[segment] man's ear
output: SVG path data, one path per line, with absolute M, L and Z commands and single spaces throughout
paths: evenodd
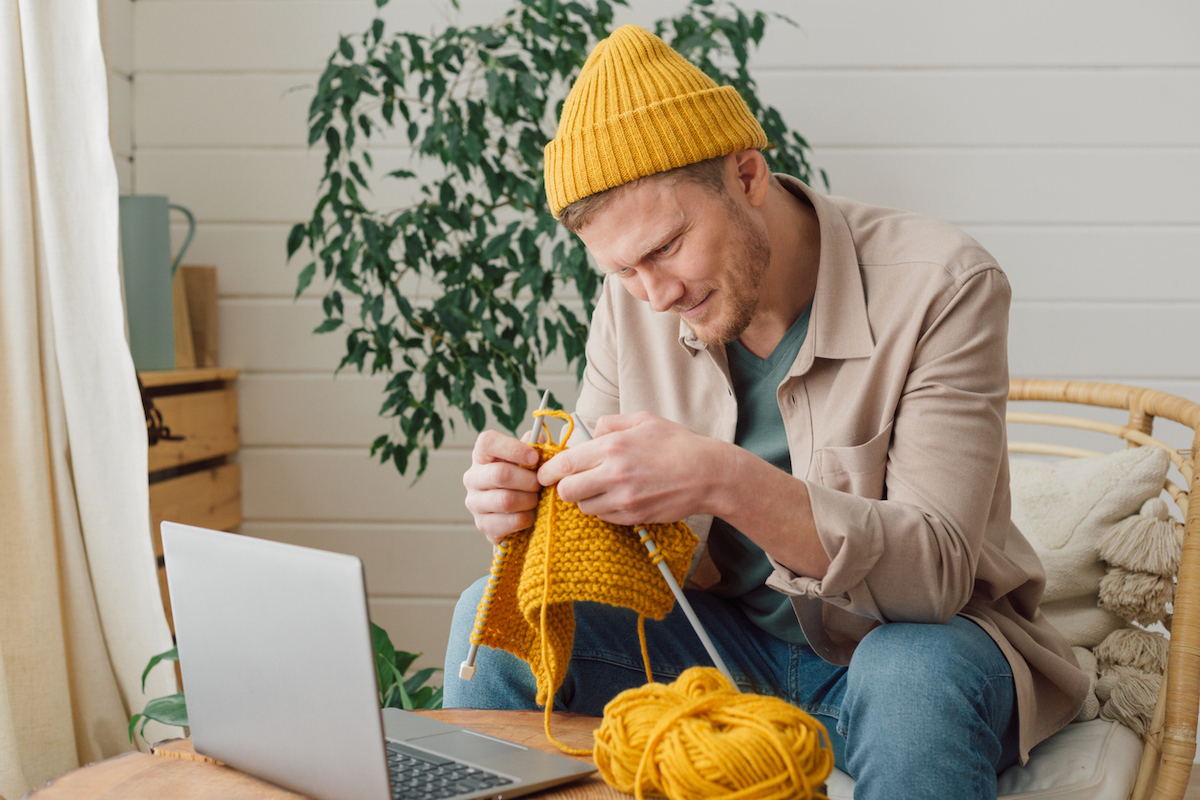
M 771 174 L 762 154 L 757 148 L 735 151 L 728 156 L 736 185 L 736 191 L 743 195 L 751 207 L 758 207 L 764 202 L 768 194 Z

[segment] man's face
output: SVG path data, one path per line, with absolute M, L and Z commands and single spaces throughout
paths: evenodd
M 730 194 L 721 194 L 683 179 L 650 179 L 626 188 L 595 214 L 578 234 L 604 273 L 617 275 L 626 289 L 638 299 L 649 302 L 655 311 L 676 313 L 702 341 L 711 344 L 725 344 L 734 340 L 748 327 L 757 309 L 763 276 L 770 259 L 770 246 L 766 233 Z

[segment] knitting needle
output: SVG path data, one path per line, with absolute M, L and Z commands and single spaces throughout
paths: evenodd
M 731 674 L 690 604 L 666 562 L 664 558 L 656 562 L 659 570 L 698 637 L 716 667 L 736 691 L 736 684 Z M 652 559 L 658 550 L 658 546 L 645 526 L 635 526 L 635 532 L 640 536 Z M 577 415 L 571 414 L 575 423 L 574 430 L 578 432 L 582 441 L 589 441 L 592 437 Z
M 460 664 L 459 673 L 459 678 L 468 681 L 472 680 L 475 670 L 474 664 L 479 645 L 472 642 L 466 660 Z M 544 417 L 535 416 L 533 427 L 530 436 L 530 443 L 536 443 L 545 427 Z M 547 389 L 542 396 L 538 410 L 547 410 L 550 394 Z M 498 546 L 494 546 L 493 551 L 494 555 Z

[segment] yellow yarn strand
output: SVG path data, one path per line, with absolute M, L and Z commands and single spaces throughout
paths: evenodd
M 834 767 L 827 731 L 815 719 L 781 699 L 739 692 L 713 667 L 692 667 L 671 684 L 653 683 L 644 624 L 646 616 L 661 621 L 674 605 L 674 598 L 655 565 L 664 560 L 677 580 L 683 579 L 698 540 L 684 523 L 649 526 L 641 538 L 630 527 L 610 525 L 561 500 L 555 487 L 547 487 L 540 498 L 534 526 L 507 537 L 494 554 L 490 579 L 478 610 L 471 643 L 505 649 L 529 663 L 538 684 L 537 702 L 545 707 L 544 728 L 547 738 L 566 753 L 593 756 L 603 778 L 614 788 L 637 796 L 662 795 L 674 800 L 809 800 L 825 797 L 818 792 Z M 621 693 L 606 705 L 593 751 L 574 749 L 556 740 L 551 733 L 552 703 L 569 664 L 574 632 L 573 602 L 579 600 L 608 603 L 637 611 L 639 640 L 648 684 Z M 540 453 L 539 466 L 564 448 L 550 441 L 533 445 Z M 574 422 L 562 411 L 535 411 L 535 416 L 555 416 L 570 423 L 561 441 L 570 438 Z M 653 538 L 658 548 L 648 559 L 642 542 Z M 570 556 L 561 560 L 553 557 L 558 550 Z
M 543 575 L 543 597 L 550 597 L 553 534 L 555 527 L 554 523 L 556 491 L 555 487 L 549 487 L 546 491 L 555 495 L 548 507 L 548 518 Z M 551 721 L 555 691 L 551 691 L 544 707 L 544 731 L 548 739 L 561 750 L 573 755 L 588 755 L 592 751 L 572 747 L 557 740 L 551 732 Z M 542 663 L 547 665 L 550 660 L 548 649 L 550 639 L 547 620 L 547 610 L 550 604 L 542 603 L 541 607 L 539 632 Z M 569 438 L 569 431 L 563 439 Z
M 648 683 L 652 683 L 654 680 L 650 663 L 647 640 L 645 630 L 645 615 L 639 615 L 638 620 L 637 627 L 641 652 L 643 659 L 643 663 Z

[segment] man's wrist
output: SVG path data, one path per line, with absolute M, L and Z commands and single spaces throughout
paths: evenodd
M 700 482 L 702 494 L 699 499 L 699 506 L 702 513 L 723 519 L 727 519 L 736 513 L 739 497 L 743 491 L 740 485 L 744 476 L 748 470 L 745 460 L 756 458 L 753 454 L 734 444 L 713 439 L 708 439 L 709 451 L 704 472 L 705 479 Z

